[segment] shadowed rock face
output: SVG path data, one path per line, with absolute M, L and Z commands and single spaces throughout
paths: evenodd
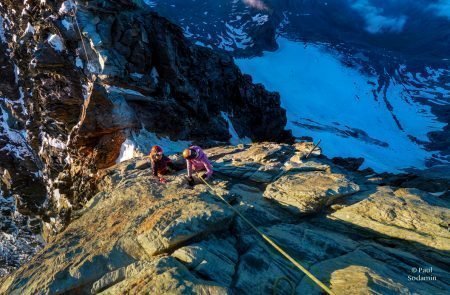
M 167 176 L 168 184 L 161 184 L 151 174 L 146 159 L 138 158 L 127 161 L 105 170 L 99 186 L 100 192 L 81 209 L 73 214 L 73 221 L 63 232 L 55 236 L 34 259 L 11 275 L 0 280 L 0 293 L 13 294 L 55 293 L 116 294 L 136 293 L 169 294 L 267 294 L 283 292 L 301 294 L 321 294 L 320 290 L 258 236 L 226 204 L 221 202 L 204 184 L 188 187 L 183 176 L 184 172 Z M 376 185 L 371 182 L 372 174 L 345 170 L 320 154 L 320 148 L 308 159 L 304 158 L 313 147 L 313 143 L 289 144 L 260 143 L 249 145 L 217 147 L 205 151 L 214 162 L 215 173 L 212 182 L 217 194 L 226 199 L 262 231 L 275 241 L 337 294 L 392 294 L 397 293 L 444 294 L 450 286 L 450 255 L 448 247 L 449 233 L 442 228 L 450 213 L 448 200 L 419 190 Z M 411 269 L 431 267 L 434 280 L 418 281 L 410 280 L 408 276 L 418 276 Z M 274 185 L 281 186 L 283 199 L 268 199 Z M 298 213 L 304 208 L 315 208 L 306 212 Z M 305 178 L 309 179 L 318 185 L 311 185 Z
M 2 65 L 1 97 L 6 97 L 0 102 L 2 118 L 8 113 L 9 127 L 19 134 L 28 134 L 19 145 L 30 154 L 25 156 L 3 153 L 3 145 L 16 144 L 0 125 L 0 169 L 7 169 L 12 178 L 12 193 L 18 194 L 23 204 L 20 208 L 25 213 L 43 215 L 46 222 L 52 221 L 53 230 L 58 231 L 68 222 L 72 208 L 77 209 L 97 192 L 97 171 L 114 165 L 120 153 L 121 144 L 133 133 L 143 129 L 174 140 L 185 139 L 210 145 L 230 140 L 228 123 L 220 113 L 227 113 L 238 135 L 256 140 L 291 141 L 291 134 L 283 129 L 286 123 L 285 111 L 280 107 L 279 94 L 266 91 L 261 85 L 253 85 L 250 76 L 242 75 L 230 56 L 195 46 L 185 39 L 180 29 L 164 18 L 146 10 L 140 1 L 101 1 L 97 0 L 77 2 L 76 11 L 70 1 L 44 1 L 32 0 L 25 2 L 5 0 L 0 8 L 2 31 L 0 58 Z M 42 207 L 47 195 L 48 202 Z
M 14 65 L 8 55 L 6 44 L 0 42 L 0 75 L 1 79 L 0 84 L 0 190 L 4 192 L 4 195 L 18 194 L 18 210 L 22 213 L 38 212 L 46 197 L 46 190 L 42 179 L 39 175 L 39 163 L 36 158 L 34 153 L 28 146 L 26 140 L 26 135 L 23 130 L 24 126 L 24 119 L 27 113 L 22 100 L 23 88 L 19 88 L 16 82 Z

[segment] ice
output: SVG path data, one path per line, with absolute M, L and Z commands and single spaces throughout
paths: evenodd
M 229 141 L 232 145 L 244 144 L 248 144 L 252 142 L 250 138 L 246 137 L 241 138 L 236 131 L 230 119 L 228 114 L 224 112 L 221 112 L 221 115 L 223 119 L 227 122 L 229 130 L 229 133 L 231 137 Z
M 17 130 L 11 128 L 8 123 L 9 115 L 7 111 L 0 104 L 1 116 L 0 123 L 0 127 L 3 131 L 3 133 L 7 138 L 7 144 L 0 150 L 6 151 L 15 155 L 19 159 L 25 160 L 24 159 L 25 156 L 30 157 L 30 153 L 25 139 L 21 133 Z
M 61 197 L 61 195 L 59 189 L 55 189 L 53 192 L 53 198 L 55 202 L 56 200 L 56 204 L 57 208 L 60 208 L 61 206 L 61 201 L 60 203 Z
M 122 143 L 122 145 L 120 150 L 120 154 L 116 161 L 116 163 L 120 163 L 127 160 L 132 159 L 135 155 L 135 146 L 133 142 L 131 140 L 127 139 Z
M 152 8 L 156 7 L 157 3 L 156 1 L 146 0 L 144 0 L 144 3 L 148 5 L 148 6 Z
M 75 5 L 71 2 L 73 1 L 64 1 L 59 10 L 59 14 L 62 15 L 69 13 L 74 7 Z
M 138 73 L 134 72 L 136 73 L 132 73 L 129 75 L 133 78 L 137 79 L 141 79 L 144 75 L 140 73 Z
M 63 150 L 67 149 L 66 143 L 65 143 L 61 140 L 60 139 L 51 137 L 50 135 L 43 132 L 41 133 L 42 139 L 42 143 L 41 152 L 45 147 L 49 146 L 53 147 L 57 149 Z
M 41 242 L 39 237 L 34 235 L 28 226 L 28 222 L 29 218 L 19 213 L 15 205 L 15 199 L 11 196 L 4 196 L 0 189 L 0 211 L 2 212 L 0 215 L 0 279 L 26 262 L 33 257 L 33 255 L 43 247 L 43 243 Z M 9 212 L 8 211 L 12 213 L 5 216 L 3 212 Z
M 60 52 L 66 49 L 65 48 L 63 41 L 60 36 L 55 34 L 51 34 L 47 40 L 51 47 L 55 49 L 56 51 Z
M 83 68 L 83 63 L 81 59 L 79 59 L 81 58 L 77 56 L 75 61 L 75 65 L 79 68 Z
M 190 33 L 190 28 L 191 27 L 187 26 L 183 29 L 183 33 L 186 38 L 190 38 L 194 36 L 194 35 L 191 31 Z
M 179 153 L 186 148 L 193 144 L 191 143 L 193 142 L 180 140 L 176 141 L 170 139 L 166 137 L 158 136 L 156 133 L 150 132 L 144 128 L 137 132 L 132 132 L 131 136 L 123 143 L 121 147 L 121 151 L 116 163 L 119 163 L 132 158 L 139 156 L 145 155 L 149 153 L 152 146 L 157 145 L 161 146 L 166 154 L 169 155 Z
M 131 89 L 123 88 L 115 86 L 105 85 L 105 89 L 106 89 L 108 93 L 113 92 L 123 94 L 125 94 L 137 96 L 144 96 L 143 94 L 137 91 Z
M 250 45 L 252 44 L 252 40 L 250 36 L 246 35 L 248 34 L 244 32 L 243 26 L 238 28 L 233 26 L 229 23 L 225 23 L 226 28 L 228 37 L 230 38 L 237 48 L 241 49 L 245 49 L 246 48 Z
M 254 82 L 264 84 L 269 90 L 280 92 L 282 105 L 287 111 L 288 122 L 287 128 L 292 129 L 295 136 L 310 136 L 317 140 L 321 139 L 324 153 L 331 157 L 339 156 L 348 157 L 365 157 L 363 168 L 370 167 L 378 171 L 388 171 L 397 172 L 407 167 L 424 168 L 426 159 L 431 157 L 431 153 L 424 150 L 423 146 L 415 142 L 411 136 L 427 142 L 427 132 L 443 129 L 444 124 L 436 120 L 429 107 L 417 103 L 410 99 L 404 99 L 407 94 L 402 85 L 393 83 L 386 89 L 386 99 L 393 107 L 392 113 L 388 107 L 381 92 L 376 92 L 378 77 L 364 75 L 355 69 L 347 67 L 340 61 L 338 56 L 326 50 L 325 46 L 304 44 L 278 38 L 280 48 L 275 52 L 266 52 L 263 56 L 249 59 L 237 59 L 236 62 L 243 72 L 253 76 Z M 403 129 L 399 128 L 394 118 L 396 118 Z M 377 93 L 377 99 L 374 98 L 373 91 Z
M 264 15 L 259 13 L 258 14 L 252 17 L 252 20 L 257 23 L 258 26 L 262 25 L 266 23 L 268 21 L 269 17 L 268 15 Z
M 2 43 L 6 43 L 6 40 L 4 28 L 4 20 L 2 16 L 0 14 L 0 40 Z
M 35 30 L 33 26 L 28 22 L 26 29 L 24 33 L 24 35 L 28 34 L 29 33 L 33 35 L 35 34 Z
M 243 0 L 243 2 L 247 5 L 259 10 L 267 10 L 268 8 L 264 2 L 265 1 L 259 0 Z
M 19 81 L 20 69 L 16 66 L 18 65 L 14 64 L 14 67 L 15 81 L 17 85 Z
M 154 83 L 154 84 L 158 84 L 159 80 L 159 74 L 156 68 L 154 66 L 151 71 L 150 75 Z
M 63 19 L 62 22 L 62 24 L 67 31 L 69 31 L 73 29 L 73 23 L 69 21 L 68 21 L 65 19 Z
M 161 146 L 164 150 L 166 154 L 172 154 L 180 152 L 191 145 L 192 145 L 192 141 L 178 140 L 172 140 L 166 137 L 159 136 L 155 133 L 150 132 L 143 128 L 139 132 L 133 133 L 132 138 L 135 143 L 136 143 L 136 147 L 140 152 L 144 154 L 148 154 L 150 150 L 153 145 L 157 145 Z

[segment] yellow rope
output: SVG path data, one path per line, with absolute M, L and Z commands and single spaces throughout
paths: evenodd
M 240 212 L 226 200 L 221 196 L 217 194 L 212 186 L 204 179 L 200 176 L 199 178 L 211 189 L 215 196 L 219 198 L 225 203 L 237 214 L 267 242 L 280 253 L 300 270 L 329 295 L 334 295 L 336 294 L 310 272 L 286 252 L 279 246 L 269 237 L 262 232 Z
M 90 63 L 90 61 L 87 52 L 87 48 L 85 44 L 81 30 L 79 26 L 79 23 L 77 17 L 77 11 L 78 13 L 77 5 L 76 3 L 71 1 L 71 5 L 72 4 L 74 8 L 73 15 L 79 36 L 82 43 L 82 45 L 84 52 L 87 64 L 88 66 Z

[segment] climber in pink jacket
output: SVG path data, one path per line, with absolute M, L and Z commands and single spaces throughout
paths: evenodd
M 202 149 L 198 146 L 191 146 L 183 151 L 183 156 L 186 160 L 187 167 L 187 171 L 189 184 L 193 184 L 194 182 L 192 175 L 193 172 L 202 171 L 207 171 L 200 176 L 205 180 L 211 177 L 213 173 L 213 168 L 207 156 Z

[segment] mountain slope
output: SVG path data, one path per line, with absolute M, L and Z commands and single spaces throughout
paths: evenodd
M 29 202 L 40 202 L 39 213 L 46 216 L 46 222 L 51 217 L 60 217 L 52 226 L 61 227 L 69 217 L 71 209 L 86 201 L 95 191 L 95 175 L 97 170 L 115 164 L 126 140 L 148 134 L 175 140 L 187 140 L 210 145 L 229 141 L 230 123 L 240 137 L 248 137 L 254 140 L 269 140 L 282 141 L 291 139 L 289 132 L 284 131 L 286 119 L 277 94 L 267 92 L 261 85 L 252 85 L 250 77 L 242 75 L 229 56 L 192 45 L 185 40 L 179 28 L 155 14 L 147 11 L 132 1 L 90 1 L 77 3 L 77 9 L 68 1 L 27 2 L 4 1 L 1 8 L 2 18 L 2 44 L 9 68 L 7 74 L 10 90 L 1 102 L 3 119 L 2 134 L 27 134 L 25 139 L 16 136 L 23 146 L 14 150 L 28 152 L 34 166 L 29 169 L 41 183 L 45 182 L 49 196 L 45 208 L 41 208 L 46 195 L 43 189 L 34 191 L 40 196 L 27 198 Z M 25 199 L 26 191 L 13 191 Z M 13 174 L 12 182 L 17 184 L 21 181 Z M 151 146 L 147 145 L 141 152 L 146 153 Z M 6 145 L 16 140 L 9 137 Z M 30 205 L 32 211 L 39 211 Z
M 202 1 L 201 6 L 195 1 L 170 0 L 166 1 L 152 1 L 151 9 L 160 13 L 181 26 L 186 36 L 194 42 L 209 47 L 230 52 L 236 57 L 243 72 L 250 74 L 270 90 L 280 92 L 282 104 L 288 111 L 288 126 L 293 130 L 295 137 L 312 136 L 317 142 L 320 138 L 329 155 L 363 157 L 366 161 L 363 167 L 371 167 L 379 171 L 397 172 L 412 169 L 424 169 L 434 166 L 449 167 L 449 141 L 450 77 L 448 53 L 450 49 L 450 20 L 447 6 L 440 1 L 366 0 L 296 1 L 285 0 L 235 1 L 219 4 L 215 1 Z M 243 47 L 235 33 L 249 41 Z M 198 6 L 203 13 L 196 13 Z
M 0 293 L 14 294 L 35 293 L 50 294 L 69 293 L 98 294 L 150 293 L 161 294 L 270 294 L 274 292 L 321 294 L 320 290 L 261 239 L 202 183 L 190 189 L 180 175 L 170 175 L 168 184 L 161 184 L 149 174 L 149 160 L 140 158 L 124 162 L 109 169 L 101 181 L 100 192 L 80 211 L 76 212 L 76 219 L 28 263 L 10 276 L 0 280 Z M 313 143 L 285 144 L 261 143 L 249 145 L 218 147 L 206 151 L 214 161 L 215 177 L 212 183 L 216 192 L 228 200 L 238 210 L 331 288 L 337 294 L 385 294 L 396 293 L 445 294 L 449 287 L 450 269 L 449 243 L 450 235 L 442 225 L 450 216 L 447 197 L 437 197 L 419 190 L 400 188 L 394 185 L 378 185 L 376 176 L 346 170 L 332 163 L 317 150 L 310 159 L 304 159 L 313 147 Z M 409 279 L 419 277 L 411 270 L 419 267 L 432 269 L 432 274 L 421 274 L 432 279 Z
M 134 153 L 148 153 L 152 144 L 161 143 L 174 146 L 169 152 L 176 152 L 193 143 L 211 146 L 230 141 L 255 140 L 292 141 L 290 133 L 284 130 L 286 122 L 285 111 L 281 108 L 278 94 L 266 91 L 261 85 L 254 85 L 249 76 L 242 75 L 230 56 L 193 45 L 185 39 L 180 29 L 166 19 L 145 9 L 141 1 L 89 1 L 35 0 L 19 1 L 5 0 L 0 5 L 0 143 L 1 246 L 0 264 L 9 270 L 24 262 L 41 244 L 33 235 L 42 231 L 45 239 L 62 230 L 70 221 L 72 211 L 81 208 L 97 191 L 98 171 L 119 162 Z

